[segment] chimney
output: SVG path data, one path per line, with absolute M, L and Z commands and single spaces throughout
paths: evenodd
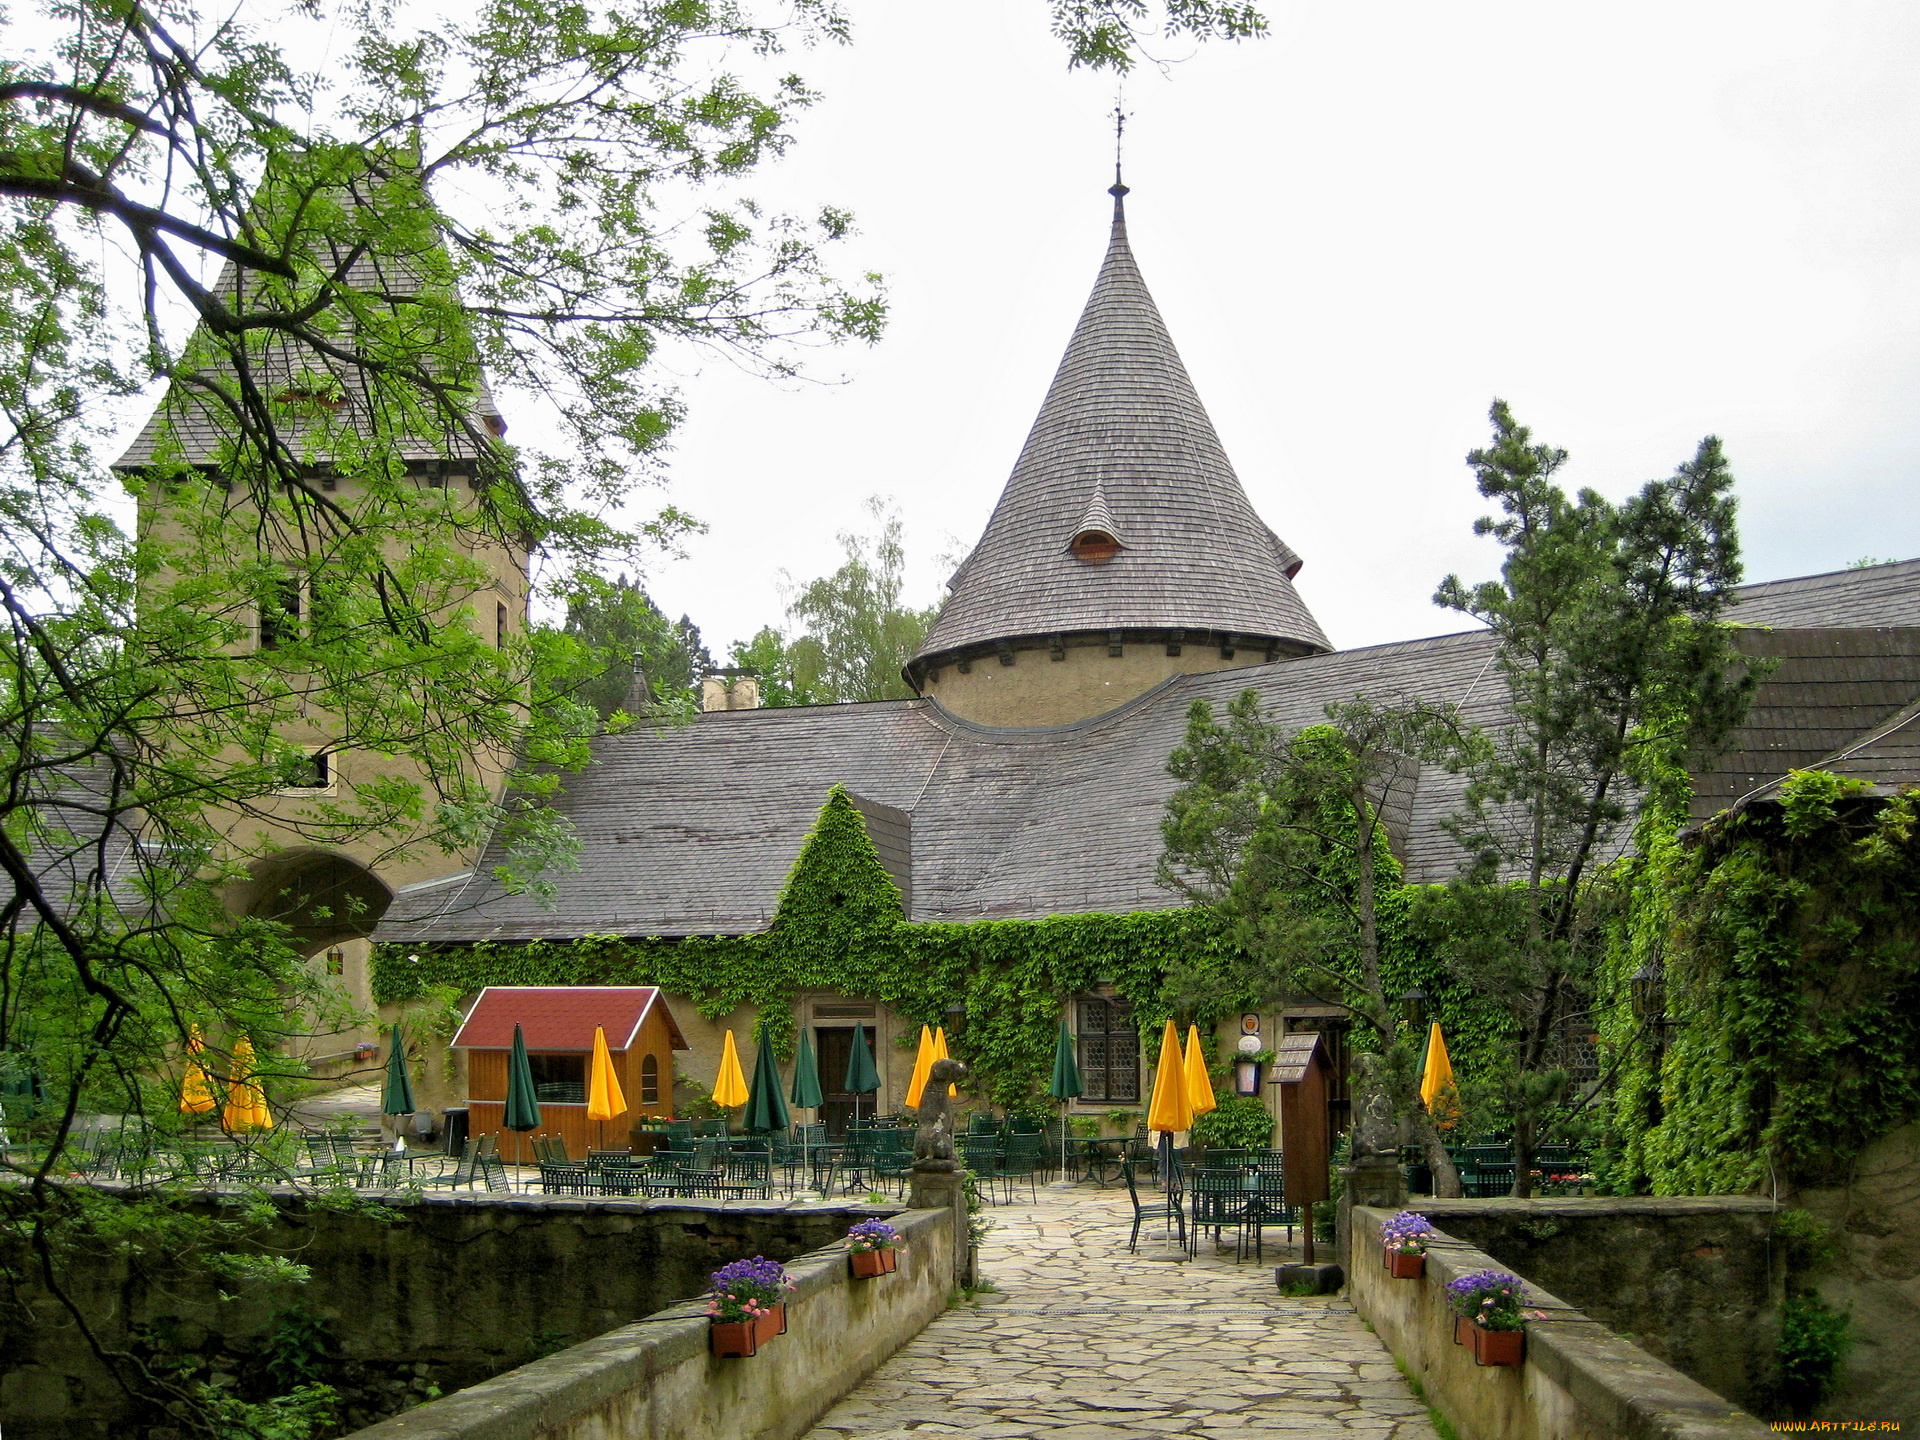
M 701 682 L 701 707 L 704 712 L 739 710 L 749 710 L 761 708 L 757 677 L 748 669 L 720 669 L 706 673 Z

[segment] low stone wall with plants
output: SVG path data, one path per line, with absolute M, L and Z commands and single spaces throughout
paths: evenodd
M 787 1331 L 748 1357 L 720 1358 L 711 1354 L 705 1300 L 673 1305 L 634 1323 L 358 1432 L 351 1440 L 705 1440 L 783 1440 L 805 1434 L 823 1414 L 946 1308 L 955 1272 L 953 1222 L 947 1210 L 918 1210 L 892 1218 L 904 1241 L 896 1272 L 870 1279 L 852 1278 L 847 1249 L 837 1245 L 787 1262 L 794 1289 L 787 1303 Z
M 1473 1440 L 1757 1440 L 1772 1432 L 1752 1416 L 1521 1274 L 1527 1314 L 1524 1355 L 1518 1366 L 1481 1366 L 1468 1347 L 1455 1343 L 1455 1326 L 1445 1287 L 1449 1281 L 1501 1267 L 1492 1255 L 1442 1231 L 1429 1240 L 1423 1275 L 1412 1279 L 1392 1279 L 1383 1262 L 1382 1228 L 1392 1212 L 1358 1206 L 1353 1212 L 1348 1296 L 1430 1403 Z
M 0 1253 L 8 1288 L 0 1315 L 0 1426 L 9 1440 L 176 1440 L 178 1433 L 164 1408 L 167 1394 L 208 1384 L 239 1402 L 260 1402 L 316 1382 L 339 1392 L 320 1434 L 351 1430 L 558 1352 L 703 1292 L 714 1268 L 756 1254 L 783 1261 L 833 1244 L 857 1220 L 899 1209 L 845 1203 L 597 1199 L 501 1194 L 354 1195 L 336 1200 L 291 1190 L 180 1197 L 175 1234 L 191 1237 L 197 1222 L 222 1214 L 250 1219 L 240 1256 L 265 1266 L 304 1266 L 304 1282 L 249 1281 L 211 1268 L 188 1248 L 76 1249 L 60 1257 L 58 1279 L 96 1324 L 101 1342 L 151 1379 L 145 1397 L 127 1394 L 37 1276 L 29 1256 Z M 104 1184 L 87 1192 L 105 1202 L 121 1188 Z
M 1787 1247 L 1775 1236 L 1775 1207 L 1763 1197 L 1718 1197 L 1606 1197 L 1539 1200 L 1420 1200 L 1410 1206 L 1447 1234 L 1487 1252 L 1499 1268 L 1525 1276 L 1709 1389 L 1758 1415 L 1781 1414 L 1780 1314 L 1784 1297 Z

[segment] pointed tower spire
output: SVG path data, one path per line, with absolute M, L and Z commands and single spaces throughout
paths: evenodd
M 1116 178 L 1110 243 L 1093 290 L 1018 461 L 978 545 L 950 581 L 950 597 L 906 673 L 957 713 L 968 714 L 956 688 L 938 677 L 950 665 L 971 677 L 975 658 L 996 657 L 1001 667 L 1027 664 L 1021 650 L 1068 659 L 1076 637 L 1105 656 L 1163 654 L 1170 662 L 1135 688 L 1134 694 L 1170 674 L 1330 650 L 1327 640 L 1291 583 L 1301 560 L 1259 519 L 1240 484 L 1130 252 L 1123 202 L 1127 187 Z M 1097 530 L 1113 544 L 1083 544 Z M 1060 723 L 1057 713 L 1018 723 Z

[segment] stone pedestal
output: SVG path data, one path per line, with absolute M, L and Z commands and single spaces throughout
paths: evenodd
M 1277 1266 L 1275 1274 L 1277 1288 L 1284 1294 L 1336 1294 L 1344 1283 L 1344 1272 L 1340 1264 L 1318 1264 L 1293 1263 Z
M 1336 1253 L 1341 1265 L 1350 1267 L 1352 1262 L 1349 1254 L 1351 1215 L 1353 1206 L 1373 1207 L 1397 1210 L 1405 1206 L 1407 1195 L 1404 1179 L 1398 1164 L 1389 1158 L 1376 1160 L 1368 1159 L 1342 1170 L 1343 1187 L 1336 1214 Z
M 967 1285 L 975 1282 L 973 1254 L 969 1239 L 969 1219 L 963 1174 L 952 1161 L 915 1162 L 910 1171 L 911 1182 L 908 1203 L 915 1209 L 947 1209 L 951 1212 L 953 1229 L 955 1285 Z

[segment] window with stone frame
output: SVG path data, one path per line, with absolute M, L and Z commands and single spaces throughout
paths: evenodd
M 1103 1101 L 1113 1103 L 1137 1103 L 1140 1098 L 1140 1042 L 1130 1003 L 1116 998 L 1088 997 L 1076 1000 L 1076 1032 L 1083 1101 Z

